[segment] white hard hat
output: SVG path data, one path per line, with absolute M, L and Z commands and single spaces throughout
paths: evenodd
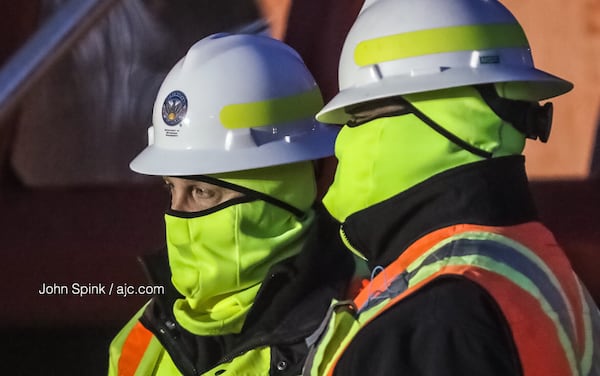
M 322 97 L 313 77 L 296 51 L 282 42 L 266 36 L 221 33 L 209 36 L 194 44 L 185 56 L 172 69 L 166 77 L 158 93 L 153 110 L 153 125 L 149 130 L 149 144 L 130 164 L 131 169 L 142 174 L 177 176 L 212 174 L 258 168 L 320 158 L 332 155 L 334 142 L 338 128 L 318 123 L 313 117 L 323 104 Z
M 514 16 L 496 0 L 367 0 L 348 34 L 343 47 L 339 65 L 339 92 L 317 115 L 317 119 L 326 123 L 345 124 L 349 117 L 345 110 L 349 106 L 381 98 L 462 86 L 490 83 L 496 83 L 500 95 L 504 98 L 536 101 L 560 95 L 573 88 L 571 83 L 535 68 L 526 36 Z

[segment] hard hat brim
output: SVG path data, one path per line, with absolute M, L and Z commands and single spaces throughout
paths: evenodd
M 288 140 L 280 140 L 271 142 L 255 147 L 230 151 L 221 149 L 209 150 L 180 150 L 161 148 L 155 145 L 149 145 L 135 158 L 130 162 L 130 168 L 134 171 L 142 174 L 160 176 L 179 176 L 213 174 L 245 170 L 317 159 L 332 156 L 334 152 L 334 142 L 340 127 L 330 126 L 320 124 L 318 130 L 299 136 L 293 136 Z
M 573 83 L 534 68 L 502 67 L 478 67 L 477 69 L 463 68 L 451 68 L 434 75 L 388 77 L 384 80 L 356 87 L 352 87 L 341 91 L 325 105 L 323 109 L 316 115 L 318 121 L 331 124 L 345 124 L 349 119 L 349 114 L 344 110 L 348 106 L 389 97 L 450 88 L 488 83 L 503 83 L 500 94 L 504 97 L 511 99 L 538 101 L 564 94 L 573 88 Z

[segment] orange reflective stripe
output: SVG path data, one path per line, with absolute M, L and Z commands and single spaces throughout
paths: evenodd
M 565 293 L 564 298 L 569 305 L 572 311 L 571 317 L 574 327 L 576 338 L 573 339 L 576 353 L 580 359 L 585 351 L 585 324 L 583 321 L 583 302 L 580 292 L 580 283 L 572 269 L 568 258 L 564 257 L 564 253 L 557 244 L 553 236 L 545 226 L 538 222 L 530 222 L 522 225 L 502 228 L 494 230 L 494 228 L 486 228 L 486 231 L 494 232 L 506 236 L 519 242 L 543 258 L 544 262 L 557 279 L 561 282 L 561 288 Z
M 139 322 L 132 328 L 124 343 L 118 363 L 118 376 L 133 376 L 135 373 L 146 351 L 153 336 L 154 335 Z
M 560 287 L 565 294 L 563 297 L 570 308 L 570 314 L 571 321 L 574 327 L 575 338 L 572 338 L 574 349 L 580 360 L 585 350 L 586 329 L 583 320 L 583 313 L 584 305 L 580 291 L 580 283 L 572 268 L 568 258 L 564 254 L 563 250 L 559 246 L 551 232 L 541 222 L 530 222 L 520 225 L 503 227 L 473 226 L 474 228 L 478 228 L 482 231 L 492 232 L 505 236 L 518 242 L 534 252 L 543 259 L 545 264 L 560 283 Z
M 437 274 L 430 276 L 426 278 L 420 283 L 414 285 L 408 288 L 404 291 L 392 299 L 374 316 L 360 325 L 363 327 L 365 326 L 380 315 L 388 309 L 395 305 L 396 302 L 403 299 L 415 291 L 419 289 L 422 285 L 427 283 L 438 275 Z M 333 376 L 333 372 L 336 370 L 337 364 L 340 359 L 342 354 L 344 354 L 347 348 L 352 341 L 348 341 L 343 348 L 334 359 L 332 363 L 327 372 L 327 376 Z M 365 292 L 366 288 L 362 290 L 361 294 Z
M 524 375 L 530 376 L 535 375 L 571 375 L 572 373 L 565 351 L 558 336 L 556 328 L 550 317 L 545 312 L 537 299 L 510 280 L 496 273 L 477 268 L 471 268 L 464 275 L 468 278 L 477 282 L 488 291 L 493 292 L 494 297 L 507 320 L 510 324 L 512 335 L 520 357 Z M 535 317 L 535 325 L 531 325 L 531 317 Z M 518 306 L 514 304 L 515 300 L 519 302 Z
M 421 281 L 409 287 L 401 293 L 393 298 L 381 309 L 372 317 L 360 325 L 364 327 L 383 313 L 394 306 L 399 301 L 405 298 L 420 289 L 420 288 L 439 276 L 445 274 L 453 273 L 454 274 L 462 274 L 471 267 L 467 265 L 463 265 L 459 266 L 445 266 L 435 273 L 425 278 Z M 338 362 L 352 341 L 349 341 L 334 359 L 327 373 L 327 376 L 332 376 Z
M 380 273 L 372 280 L 370 284 L 363 288 L 354 300 L 355 303 L 358 308 L 362 307 L 369 299 L 373 292 L 378 291 L 384 291 L 387 287 L 388 281 L 386 276 L 395 276 L 400 274 L 413 262 L 422 255 L 423 251 L 431 248 L 441 241 L 455 234 L 472 230 L 476 226 L 460 225 L 443 228 L 433 232 L 419 239 L 407 248 L 398 259 L 385 268 L 385 272 Z
M 490 232 L 500 234 L 508 235 L 508 233 L 526 236 L 528 232 L 533 230 L 529 227 L 532 223 L 518 225 L 509 227 L 498 227 L 463 224 L 450 226 L 434 231 L 419 239 L 410 245 L 402 254 L 402 255 L 391 264 L 385 268 L 386 273 L 381 273 L 372 280 L 370 288 L 363 288 L 355 299 L 355 304 L 360 308 L 368 301 L 369 297 L 373 291 L 383 291 L 387 286 L 387 275 L 392 276 L 398 275 L 404 271 L 413 262 L 422 255 L 424 250 L 430 249 L 443 240 L 455 235 L 466 232 L 475 231 Z
M 507 228 L 508 231 L 501 233 L 521 243 L 528 248 L 534 251 L 543 258 L 545 263 L 551 271 L 561 283 L 561 287 L 566 296 L 564 297 L 572 310 L 571 318 L 574 324 L 575 335 L 574 344 L 577 355 L 581 358 L 585 350 L 585 324 L 583 321 L 583 301 L 580 292 L 580 283 L 572 269 L 568 258 L 564 257 L 564 253 L 558 246 L 552 234 L 540 222 L 534 222 L 527 225 L 514 228 Z
M 537 298 L 533 296 L 507 277 L 481 268 L 474 265 L 447 265 L 387 302 L 384 307 L 361 327 L 433 279 L 443 274 L 460 274 L 477 282 L 493 295 L 508 321 L 513 331 L 513 337 L 524 368 L 524 373 L 528 375 L 559 374 L 572 374 L 570 359 L 565 352 L 556 325 L 544 310 Z M 484 232 L 498 234 L 521 244 L 542 259 L 548 270 L 559 283 L 563 301 L 567 306 L 574 336 L 571 340 L 577 363 L 583 358 L 586 346 L 586 332 L 583 312 L 584 305 L 580 291 L 580 283 L 572 269 L 570 263 L 548 229 L 538 222 L 530 222 L 521 225 L 502 227 L 471 225 L 456 225 L 440 229 L 429 234 L 410 245 L 401 256 L 376 276 L 355 298 L 355 303 L 359 310 L 369 304 L 369 299 L 386 290 L 391 282 L 427 251 L 446 239 L 467 232 Z M 330 370 L 334 370 L 343 350 L 336 358 Z M 536 317 L 536 327 L 531 326 L 531 317 Z M 540 338 L 545 351 L 540 351 Z M 520 302 L 519 307 L 514 306 L 515 300 Z M 527 317 L 522 316 L 527 312 Z
M 362 324 L 363 327 L 392 307 L 399 301 L 404 299 L 434 279 L 442 275 L 455 274 L 462 275 L 477 282 L 488 291 L 494 291 L 494 296 L 500 308 L 510 324 L 514 341 L 517 347 L 524 373 L 528 376 L 539 375 L 571 375 L 571 370 L 563 348 L 561 347 L 554 323 L 543 310 L 539 303 L 535 298 L 508 279 L 496 273 L 469 265 L 454 265 L 443 267 L 438 271 L 403 292 L 389 301 L 377 314 Z M 341 356 L 337 356 L 329 370 L 328 375 L 332 375 Z M 536 325 L 531 325 L 530 317 L 536 317 Z M 513 305 L 514 301 L 519 301 L 519 307 Z M 543 343 L 538 342 L 538 338 L 545 338 Z M 350 343 L 339 354 L 343 354 Z M 523 312 L 527 312 L 527 317 L 523 317 Z M 543 344 L 544 351 L 539 350 Z

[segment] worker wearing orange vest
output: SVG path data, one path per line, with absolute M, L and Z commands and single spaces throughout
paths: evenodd
M 334 181 L 322 202 L 340 224 L 340 236 L 348 248 L 367 261 L 373 277 L 351 301 L 334 300 L 326 321 L 308 340 L 312 348 L 303 374 L 316 376 L 391 375 L 433 376 L 464 375 L 600 375 L 600 317 L 598 309 L 550 232 L 538 220 L 528 185 L 522 153 L 526 138 L 548 140 L 552 106 L 537 102 L 570 91 L 571 83 L 534 68 L 527 39 L 513 15 L 497 0 L 367 0 L 345 40 L 339 67 L 339 93 L 316 115 L 319 121 L 344 125 L 336 140 L 337 168 Z
M 334 246 L 323 248 L 309 233 L 326 230 L 327 219 L 315 213 L 316 185 L 313 160 L 333 154 L 333 143 L 338 129 L 315 122 L 314 115 L 322 106 L 321 94 L 312 76 L 297 53 L 284 43 L 265 36 L 251 35 L 215 34 L 198 41 L 167 75 L 157 95 L 148 145 L 130 164 L 135 172 L 163 177 L 171 196 L 171 204 L 165 215 L 166 233 L 166 251 L 144 257 L 145 268 L 152 283 L 165 287 L 165 294 L 153 297 L 116 336 L 110 347 L 109 375 L 163 376 L 180 375 L 298 375 L 308 350 L 305 339 L 319 325 L 331 299 L 345 290 L 345 282 L 353 272 L 352 256 L 342 259 Z

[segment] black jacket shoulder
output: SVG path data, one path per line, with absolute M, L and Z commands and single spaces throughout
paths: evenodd
M 459 276 L 443 276 L 435 280 L 383 313 L 359 332 L 339 361 L 335 374 L 339 376 L 364 375 L 458 376 L 471 375 L 522 375 L 518 354 L 507 323 L 497 304 L 484 289 L 474 282 Z

